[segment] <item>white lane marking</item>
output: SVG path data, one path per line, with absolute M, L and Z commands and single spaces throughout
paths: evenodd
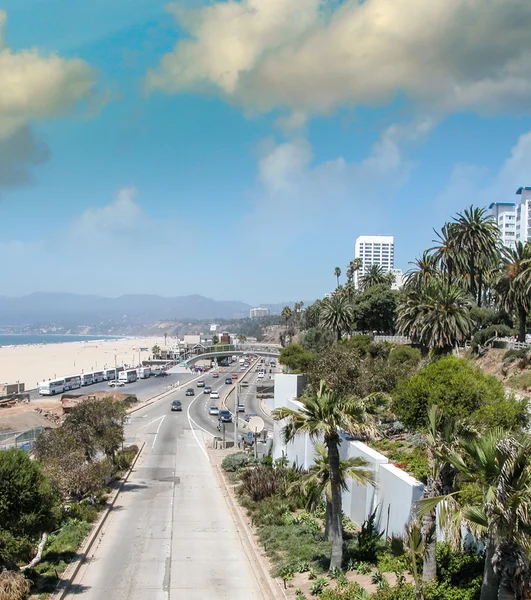
M 165 418 L 165 414 L 164 416 L 160 417 L 157 418 L 144 425 L 138 429 L 135 435 L 142 429 L 160 420 Z
M 153 449 L 156 442 L 159 431 L 163 422 L 166 417 L 166 415 L 163 415 L 158 427 L 154 437 L 152 445 L 152 449 Z
M 190 428 L 194 438 L 199 448 L 203 453 L 208 460 L 208 455 L 204 446 L 199 440 L 193 427 L 192 423 L 196 425 L 200 429 L 212 437 L 215 437 L 209 432 L 200 426 L 191 418 L 190 413 L 190 409 L 195 401 L 199 396 L 194 396 L 194 399 L 190 403 L 187 408 L 187 416 Z

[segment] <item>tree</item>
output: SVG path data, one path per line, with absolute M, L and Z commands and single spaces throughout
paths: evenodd
M 408 263 L 414 266 L 405 273 L 405 288 L 411 290 L 419 290 L 429 281 L 434 277 L 439 276 L 439 271 L 436 256 L 428 251 L 424 251 L 421 258 L 417 258 L 412 262 Z
M 495 285 L 501 307 L 509 313 L 514 313 L 518 316 L 519 326 L 518 341 L 526 342 L 526 323 L 531 307 L 531 296 L 529 287 L 531 283 L 531 242 L 517 242 L 514 249 L 505 248 L 502 257 L 501 272 Z
M 360 286 L 362 290 L 366 290 L 376 285 L 386 285 L 391 288 L 392 282 L 389 276 L 389 273 L 385 272 L 382 266 L 378 264 L 374 264 L 369 266 L 364 274 L 360 278 Z
M 301 340 L 301 345 L 310 352 L 319 353 L 329 348 L 335 342 L 335 335 L 330 330 L 317 327 L 313 327 L 305 331 Z
M 339 447 L 341 442 L 340 429 L 352 434 L 365 430 L 363 406 L 358 401 L 348 398 L 338 396 L 328 389 L 324 381 L 322 381 L 317 392 L 301 398 L 302 407 L 299 412 L 288 408 L 276 409 L 273 414 L 275 420 L 287 420 L 283 430 L 283 437 L 286 442 L 292 441 L 297 435 L 307 433 L 314 442 L 322 438 L 328 453 L 328 462 L 330 477 L 330 496 L 331 500 L 329 529 L 332 546 L 330 569 L 341 568 L 343 552 L 342 512 L 341 489 L 342 481 L 341 477 Z
M 430 281 L 419 290 L 409 291 L 398 307 L 398 317 L 397 321 L 399 332 L 410 337 L 413 341 L 419 343 L 426 348 L 436 349 L 443 353 L 449 353 L 457 343 L 470 337 L 473 329 L 473 322 L 470 316 L 471 301 L 462 289 L 453 285 L 449 285 L 439 278 Z
M 161 350 L 160 346 L 156 344 L 152 348 L 152 354 L 155 356 L 159 355 L 161 351 Z
M 494 377 L 483 373 L 480 369 L 472 367 L 467 360 L 451 356 L 446 356 L 426 366 L 414 376 L 399 382 L 393 396 L 393 409 L 400 420 L 411 430 L 426 430 L 429 424 L 427 416 L 430 406 L 437 405 L 444 415 L 445 419 L 474 419 L 478 410 L 485 406 L 497 406 L 504 401 L 505 391 L 502 383 Z
M 56 522 L 55 507 L 55 498 L 49 483 L 37 461 L 31 460 L 27 452 L 18 448 L 0 452 L 0 530 L 4 530 L 16 537 L 27 537 L 32 540 L 55 527 Z
M 341 275 L 341 270 L 339 267 L 335 267 L 334 272 L 334 274 L 337 280 L 337 287 L 339 287 L 339 279 Z
M 315 443 L 314 464 L 291 485 L 291 491 L 306 497 L 308 506 L 315 508 L 320 500 L 324 497 L 326 506 L 325 517 L 325 537 L 329 540 L 329 529 L 332 512 L 332 503 L 331 484 L 328 453 L 324 444 Z M 372 472 L 368 469 L 369 463 L 361 457 L 352 457 L 339 462 L 339 474 L 341 490 L 345 492 L 348 488 L 347 480 L 351 479 L 359 485 L 376 485 Z
M 247 337 L 243 334 L 239 333 L 237 337 L 239 343 L 242 344 L 246 342 L 247 341 Z
M 321 304 L 320 316 L 321 318 L 321 325 L 325 328 L 333 331 L 336 334 L 338 342 L 341 339 L 343 332 L 350 332 L 352 324 L 352 311 L 347 299 L 337 294 L 335 294 L 330 297 L 323 300 Z
M 451 285 L 456 282 L 454 281 L 458 274 L 458 269 L 462 261 L 460 261 L 460 255 L 457 248 L 455 236 L 453 230 L 455 227 L 455 223 L 446 223 L 441 229 L 440 233 L 435 231 L 437 239 L 432 241 L 437 244 L 426 252 L 430 253 L 433 252 L 432 256 L 435 261 L 438 268 L 444 274 L 446 282 Z
M 499 229 L 493 216 L 486 213 L 486 209 L 470 206 L 461 213 L 458 213 L 448 232 L 451 237 L 458 256 L 462 259 L 462 268 L 468 280 L 469 292 L 477 303 L 481 307 L 484 278 L 486 271 L 497 266 L 499 257 L 498 247 L 499 241 Z
M 322 301 L 318 300 L 309 306 L 308 306 L 304 312 L 304 329 L 315 328 L 319 326 L 320 320 L 320 313 Z
M 214 334 L 212 338 L 212 343 L 213 345 L 217 345 L 219 342 L 219 336 L 215 334 Z
M 285 320 L 285 326 L 287 332 L 289 322 L 292 317 L 293 317 L 293 313 L 292 309 L 288 306 L 286 306 L 282 309 L 281 314 L 281 315 Z
M 126 415 L 123 403 L 115 402 L 110 398 L 104 398 L 99 400 L 85 400 L 74 407 L 62 426 L 73 435 L 83 449 L 87 461 L 91 463 L 96 457 L 98 452 L 102 452 L 114 462 L 115 454 L 124 440 L 124 423 Z
M 279 362 L 289 368 L 292 373 L 303 373 L 307 372 L 314 358 L 313 354 L 302 346 L 301 345 L 292 343 L 281 350 L 279 357 Z
M 400 293 L 396 290 L 391 290 L 386 284 L 378 284 L 370 287 L 354 298 L 352 311 L 356 329 L 364 331 L 374 331 L 388 333 L 394 332 L 396 317 L 396 312 L 399 300 Z

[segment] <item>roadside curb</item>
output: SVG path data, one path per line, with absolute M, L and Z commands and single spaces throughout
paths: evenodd
M 69 592 L 71 586 L 81 567 L 84 563 L 94 543 L 98 537 L 123 488 L 134 468 L 139 457 L 145 446 L 145 441 L 138 451 L 129 469 L 118 485 L 111 500 L 106 502 L 106 506 L 102 514 L 76 553 L 76 558 L 67 567 L 61 576 L 55 590 L 51 596 L 52 600 L 63 600 Z
M 221 484 L 222 490 L 235 524 L 244 549 L 254 574 L 260 584 L 264 584 L 266 588 L 264 596 L 273 600 L 288 600 L 278 581 L 273 578 L 263 563 L 268 559 L 261 555 L 256 545 L 254 538 L 254 534 L 245 520 L 241 512 L 240 508 L 231 494 L 224 476 L 219 465 L 215 464 L 210 461 L 218 480 Z

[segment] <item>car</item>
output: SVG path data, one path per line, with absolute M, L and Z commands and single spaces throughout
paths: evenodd
M 271 361 L 270 366 L 272 367 L 276 367 L 276 363 L 275 361 Z
M 237 411 L 238 413 L 245 412 L 245 407 L 243 403 L 239 403 L 237 406 Z
M 245 365 L 244 367 L 243 365 L 240 369 L 240 371 L 245 371 L 246 369 Z
M 250 366 L 249 363 L 244 363 L 243 367 L 244 366 L 246 368 L 248 368 Z
M 232 384 L 232 378 L 228 377 L 225 380 L 225 384 Z
M 182 405 L 181 401 L 177 400 L 173 400 L 171 404 L 171 411 L 182 411 Z
M 221 398 L 220 397 L 220 395 L 218 391 L 212 391 L 210 395 L 210 397 L 212 400 Z
M 240 444 L 246 446 L 253 446 L 255 442 L 255 434 L 252 432 L 247 432 L 247 433 L 240 436 Z
M 210 394 L 212 392 L 212 388 L 210 386 L 206 386 L 203 391 L 204 394 Z
M 258 416 L 256 413 L 248 413 L 244 416 L 244 420 L 247 422 L 249 422 L 251 418 Z
M 155 372 L 154 376 L 157 377 L 164 377 L 168 376 L 168 373 L 166 371 L 162 370 L 159 370 Z
M 216 406 L 213 405 L 209 407 L 209 415 L 219 416 L 219 408 Z
M 230 411 L 226 409 L 224 409 L 219 411 L 219 419 L 220 423 L 231 423 L 232 421 L 232 415 Z
M 247 387 L 249 386 L 249 382 L 246 380 L 245 380 L 241 382 L 241 386 L 243 387 Z
M 198 388 L 199 387 L 205 387 L 205 381 L 203 380 L 198 380 L 196 384 Z
M 257 377 L 260 379 L 263 379 L 264 377 L 264 372 L 259 372 Z
M 233 376 L 231 376 L 233 380 L 238 379 L 238 375 L 235 373 L 233 374 L 231 375 Z
M 126 384 L 122 381 L 114 380 L 110 380 L 108 384 L 109 387 L 122 387 Z
M 215 378 L 219 378 L 219 373 L 216 372 L 212 374 L 212 377 Z
M 194 396 L 195 394 L 195 392 L 193 388 L 188 388 L 186 391 L 185 395 L 188 396 Z

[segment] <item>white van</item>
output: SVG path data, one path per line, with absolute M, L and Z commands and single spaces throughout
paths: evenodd
M 38 390 L 40 395 L 53 395 L 64 392 L 65 380 L 63 379 L 54 379 L 56 380 L 45 381 L 38 384 Z

